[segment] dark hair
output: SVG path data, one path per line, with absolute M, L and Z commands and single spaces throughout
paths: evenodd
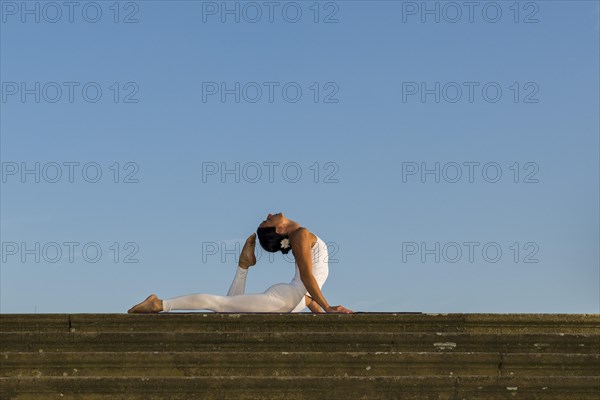
M 275 252 L 280 251 L 284 254 L 287 254 L 291 249 L 288 243 L 288 248 L 283 248 L 281 243 L 283 239 L 287 239 L 290 237 L 286 235 L 281 235 L 277 233 L 275 227 L 268 227 L 264 228 L 257 228 L 257 234 L 260 244 L 265 251 L 271 252 Z

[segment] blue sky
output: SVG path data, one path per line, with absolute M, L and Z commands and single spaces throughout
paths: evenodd
M 324 293 L 329 302 L 360 311 L 600 313 L 599 236 L 599 3 L 595 1 L 480 2 L 471 10 L 458 3 L 385 1 L 287 2 L 262 3 L 182 1 L 78 2 L 71 11 L 63 2 L 1 2 L 0 34 L 1 128 L 1 312 L 123 312 L 152 292 L 166 298 L 189 293 L 226 293 L 236 268 L 235 250 L 269 212 L 283 212 L 325 240 L 333 253 Z M 272 284 L 292 280 L 294 264 L 280 254 L 270 258 L 260 252 L 260 261 L 249 273 L 247 292 L 262 292 Z

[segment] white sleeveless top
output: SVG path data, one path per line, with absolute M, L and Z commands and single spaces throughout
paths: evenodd
M 311 249 L 312 253 L 312 272 L 320 289 L 326 281 L 329 272 L 328 265 L 328 251 L 325 242 L 317 236 L 317 240 L 315 244 Z M 297 264 L 295 261 L 295 274 L 290 284 L 296 286 L 297 286 L 303 290 L 305 294 L 308 293 L 301 279 L 299 269 Z

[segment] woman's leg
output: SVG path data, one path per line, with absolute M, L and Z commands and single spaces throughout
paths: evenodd
M 223 312 L 232 311 L 244 311 L 242 310 L 230 310 L 233 308 L 239 308 L 237 303 L 243 300 L 238 299 L 234 302 L 224 300 L 225 297 L 230 297 L 244 295 L 246 280 L 248 272 L 248 268 L 243 268 L 238 266 L 233 280 L 230 286 L 227 296 L 222 296 L 207 294 L 196 294 L 163 300 L 163 311 L 168 312 L 172 310 L 189 310 L 204 309 Z M 254 298 L 253 302 L 262 306 L 262 300 Z M 255 310 L 249 310 L 250 313 Z
M 178 297 L 166 300 L 161 300 L 154 294 L 151 295 L 142 302 L 129 309 L 127 313 L 154 313 L 163 311 L 167 312 L 174 309 L 183 310 L 204 309 L 216 311 L 246 311 L 250 312 L 255 311 L 265 311 L 261 309 L 256 310 L 255 307 L 262 307 L 263 298 L 249 300 L 237 299 L 234 302 L 222 299 L 226 297 L 235 297 L 240 295 L 244 295 L 246 279 L 249 267 L 256 264 L 256 259 L 254 253 L 256 239 L 256 235 L 254 232 L 246 241 L 240 255 L 238 267 L 227 296 L 218 296 L 206 294 L 191 295 Z M 240 301 L 249 301 L 254 302 L 244 309 L 243 304 L 239 305 Z M 270 307 L 273 308 L 273 301 L 270 301 Z
M 288 284 L 279 283 L 271 286 L 263 294 L 243 294 L 231 296 L 223 296 L 208 294 L 195 294 L 168 299 L 162 301 L 162 305 L 163 311 L 167 312 L 173 310 L 211 310 L 217 312 L 290 312 L 303 297 L 302 288 Z
M 162 300 L 163 307 L 163 311 L 168 312 L 174 310 L 209 310 L 217 312 L 289 312 L 294 306 L 294 300 L 298 296 L 291 294 L 284 297 L 267 292 L 260 294 L 243 294 L 231 296 L 223 296 L 208 294 L 195 294 Z
M 131 308 L 128 313 L 145 313 L 168 312 L 174 310 L 209 310 L 217 312 L 279 312 L 284 313 L 291 312 L 300 301 L 304 301 L 304 288 L 288 284 L 281 283 L 270 286 L 263 294 L 243 294 L 231 296 L 223 296 L 208 294 L 194 294 L 161 300 L 154 293 L 143 302 Z
M 227 294 L 227 296 L 232 296 L 244 294 L 247 275 L 248 273 L 248 268 L 243 268 L 238 265 L 237 270 L 231 285 Z
M 256 239 L 256 235 L 254 232 L 246 241 L 243 247 L 240 255 L 238 267 L 232 283 L 228 292 L 227 296 L 231 296 L 244 294 L 247 275 L 249 267 L 256 264 L 256 259 L 254 253 Z

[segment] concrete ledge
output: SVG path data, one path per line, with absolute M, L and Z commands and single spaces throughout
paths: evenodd
M 0 371 L 0 377 L 30 377 L 69 376 L 75 377 L 104 376 L 166 376 L 179 377 L 202 376 L 304 376 L 308 377 L 339 376 L 406 376 L 429 375 L 452 376 L 484 375 L 491 376 L 593 376 L 597 374 L 600 363 L 600 355 L 580 354 L 493 353 L 487 352 L 475 353 L 373 352 L 239 352 L 81 352 L 47 353 L 43 352 L 3 353 Z
M 600 353 L 600 336 L 588 334 L 479 334 L 457 333 L 420 333 L 416 332 L 400 333 L 353 332 L 236 332 L 187 333 L 171 332 L 101 333 L 97 332 L 49 333 L 48 332 L 0 333 L 0 351 L 6 352 L 101 351 L 298 351 L 437 351 L 441 352 L 476 351 L 554 353 Z
M 548 400 L 597 400 L 599 377 L 556 377 L 550 380 L 546 378 L 463 377 L 418 376 L 413 377 L 235 377 L 156 378 L 150 377 L 124 378 L 120 377 L 102 378 L 44 378 L 0 379 L 6 397 L 22 400 L 31 399 L 58 398 L 76 395 L 78 399 L 139 399 L 190 399 L 200 395 L 231 397 L 246 399 L 304 399 L 323 394 L 328 399 L 341 399 L 345 400 L 366 396 L 370 399 L 397 399 L 402 392 L 402 399 L 509 399 Z
M 307 314 L 174 313 L 149 315 L 109 314 L 0 314 L 0 400 L 63 399 L 92 400 L 176 400 L 204 398 L 281 399 L 374 399 L 481 400 L 485 399 L 562 400 L 598 400 L 600 396 L 600 314 L 444 314 L 410 313 Z
M 269 313 L 162 313 L 158 314 L 0 314 L 0 332 L 46 331 L 115 332 L 158 331 L 169 332 L 176 328 L 178 332 L 222 332 L 227 330 L 234 331 L 261 332 L 265 331 L 290 332 L 339 332 L 350 331 L 377 332 L 453 332 L 476 333 L 581 333 L 600 334 L 600 314 L 438 314 L 416 313 L 357 313 L 353 314 Z

